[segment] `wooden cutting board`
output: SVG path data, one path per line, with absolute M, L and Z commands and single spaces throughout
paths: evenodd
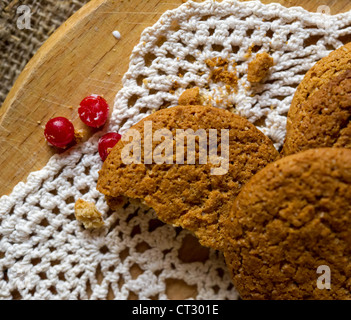
M 138 43 L 141 33 L 145 28 L 154 24 L 166 10 L 174 9 L 186 1 L 182 0 L 163 1 L 159 0 L 92 0 L 60 27 L 47 41 L 27 65 L 19 77 L 0 110 L 0 195 L 9 194 L 17 183 L 25 180 L 30 172 L 41 169 L 53 154 L 60 151 L 48 146 L 43 135 L 43 127 L 48 120 L 55 116 L 65 116 L 72 120 L 77 129 L 87 129 L 80 121 L 77 114 L 77 106 L 84 97 L 93 93 L 103 95 L 112 106 L 115 95 L 122 86 L 121 80 L 129 65 L 129 57 L 134 46 Z M 196 295 L 196 289 L 176 279 L 167 285 L 167 294 L 170 299 L 183 299 Z M 320 3 L 314 0 L 261 0 L 265 3 L 278 2 L 288 7 L 301 6 L 308 10 L 316 12 Z M 196 239 L 190 236 L 185 240 L 184 257 L 190 256 L 185 252 L 196 252 L 198 260 L 206 260 L 208 256 L 208 249 L 200 247 Z M 322 4 L 330 6 L 332 14 L 351 10 L 350 0 L 324 0 Z M 122 35 L 119 41 L 111 35 L 115 29 Z M 130 270 L 136 277 L 140 270 Z M 85 139 L 94 132 L 88 130 Z M 139 298 L 132 295 L 129 299 Z
M 43 137 L 43 127 L 48 120 L 55 116 L 65 116 L 71 119 L 77 128 L 85 128 L 77 117 L 77 107 L 82 99 L 93 92 L 102 95 L 113 105 L 114 98 L 121 85 L 122 76 L 127 70 L 132 49 L 138 43 L 140 35 L 145 28 L 154 24 L 166 10 L 175 8 L 186 1 L 182 0 L 163 1 L 159 0 L 92 0 L 68 20 L 50 37 L 24 69 L 0 110 L 0 195 L 9 194 L 17 183 L 25 180 L 29 173 L 42 168 L 57 150 L 48 146 Z M 300 6 L 315 12 L 321 3 L 313 0 L 276 0 L 287 7 Z M 330 6 L 332 14 L 351 10 L 350 0 L 324 0 L 322 4 Z M 121 35 L 120 41 L 111 35 L 114 30 L 118 30 Z M 93 133 L 88 130 L 85 139 Z M 265 3 L 275 2 L 270 0 L 261 0 Z

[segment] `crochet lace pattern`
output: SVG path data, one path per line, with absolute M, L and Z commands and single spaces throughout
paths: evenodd
M 154 26 L 145 29 L 131 56 L 129 69 L 123 79 L 123 88 L 118 92 L 109 125 L 87 142 L 80 144 L 61 155 L 55 155 L 42 170 L 30 174 L 26 182 L 19 183 L 10 195 L 0 198 L 0 299 L 169 299 L 171 281 L 187 285 L 188 299 L 237 299 L 238 295 L 232 284 L 221 253 L 207 249 L 205 262 L 197 261 L 196 257 L 184 257 L 183 252 L 191 236 L 189 232 L 158 222 L 154 211 L 129 202 L 119 211 L 110 211 L 103 196 L 95 189 L 101 162 L 97 150 L 99 136 L 108 131 L 118 131 L 123 134 L 129 127 L 156 110 L 177 105 L 180 94 L 187 88 L 198 86 L 203 96 L 215 107 L 225 108 L 247 118 L 272 139 L 277 149 L 282 146 L 285 135 L 286 116 L 295 91 L 307 71 L 320 59 L 336 48 L 340 47 L 351 33 L 351 13 L 330 16 L 308 12 L 301 8 L 286 8 L 278 4 L 265 5 L 258 1 L 242 2 L 233 0 L 221 2 L 207 1 L 202 3 L 188 2 L 174 10 L 165 12 Z M 223 84 L 209 81 L 210 70 L 204 60 L 220 57 L 233 62 L 231 71 L 236 72 L 239 78 L 238 92 L 225 93 Z M 91 231 L 85 229 L 74 217 L 74 202 L 80 198 L 94 202 L 103 215 L 106 223 L 103 228 Z M 247 66 L 256 53 L 268 51 L 276 63 L 265 83 L 250 86 L 247 80 Z

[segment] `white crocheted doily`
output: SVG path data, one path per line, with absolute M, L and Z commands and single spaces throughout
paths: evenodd
M 182 257 L 181 252 L 189 239 L 189 233 L 157 222 L 154 211 L 128 204 L 116 213 L 109 210 L 103 197 L 95 188 L 101 163 L 97 150 L 97 143 L 102 131 L 87 142 L 73 148 L 62 155 L 55 155 L 42 170 L 30 174 L 26 183 L 17 184 L 10 196 L 0 198 L 0 299 L 101 299 L 112 298 L 167 299 L 171 283 L 187 284 L 190 299 L 238 299 L 238 294 L 233 287 L 221 253 L 209 250 L 207 262 L 199 262 L 193 257 Z M 105 131 L 118 131 L 122 133 L 132 125 L 156 110 L 177 105 L 178 96 L 188 87 L 199 86 L 203 95 L 211 100 L 214 106 L 228 109 L 247 118 L 272 139 L 277 148 L 281 148 L 285 134 L 286 116 L 295 90 L 305 74 L 315 62 L 340 46 L 351 32 L 351 13 L 334 16 L 310 13 L 300 8 L 285 8 L 278 4 L 264 5 L 260 1 L 242 2 L 232 0 L 220 2 L 208 1 L 201 3 L 188 2 L 174 10 L 165 12 L 157 23 L 144 31 L 131 56 L 130 67 L 123 79 L 123 87 L 117 95 L 109 126 Z M 224 96 L 221 84 L 208 82 L 209 70 L 204 61 L 216 57 L 221 57 L 236 62 L 239 79 L 238 93 Z M 100 230 L 88 231 L 74 218 L 74 203 L 79 198 L 95 202 L 104 217 L 107 225 Z M 268 51 L 276 62 L 266 83 L 249 87 L 246 76 L 248 64 L 258 52 Z M 254 48 L 252 56 L 247 55 L 250 48 Z M 176 82 L 179 86 L 171 93 Z

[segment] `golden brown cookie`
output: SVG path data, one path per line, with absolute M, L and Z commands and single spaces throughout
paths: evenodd
M 299 110 L 294 109 L 289 114 L 290 125 L 288 129 L 283 151 L 287 155 L 314 148 L 330 147 L 351 148 L 351 70 L 347 70 L 327 82 L 316 92 L 311 97 L 301 104 Z
M 349 78 L 350 74 L 346 71 L 351 70 L 351 43 L 350 43 L 334 51 L 328 56 L 320 60 L 315 66 L 310 69 L 297 89 L 288 114 L 287 125 L 287 137 L 282 152 L 283 155 L 289 155 L 309 148 L 309 143 L 311 143 L 311 147 L 349 147 L 350 142 L 349 138 L 351 129 L 348 126 L 349 119 L 345 119 L 346 112 L 350 112 L 350 106 L 347 106 L 349 97 Z M 327 119 L 329 108 L 335 109 L 340 116 L 342 114 L 341 118 L 334 114 L 330 114 L 330 125 Z M 315 119 L 322 126 L 319 137 L 317 134 L 317 127 L 314 123 Z M 302 134 L 306 134 L 311 136 L 312 141 L 310 142 L 302 138 Z M 318 105 L 319 102 L 326 106 L 322 111 Z M 331 122 L 337 125 L 337 129 L 332 128 Z M 323 142 L 323 135 L 327 139 Z M 343 92 L 348 96 L 342 96 Z M 340 84 L 343 88 L 338 88 Z M 303 123 L 298 123 L 303 119 Z M 336 97 L 332 97 L 335 93 Z M 331 97 L 331 101 L 327 100 Z M 317 112 L 314 108 L 318 108 Z
M 325 148 L 323 149 L 313 149 L 283 158 L 269 165 L 253 177 L 244 187 L 234 203 L 228 223 L 223 231 L 228 237 L 228 246 L 225 250 L 225 257 L 235 285 L 243 299 L 351 299 L 351 149 Z M 326 286 L 330 279 L 331 290 L 323 289 L 323 282 Z
M 289 114 L 290 125 L 288 129 L 283 151 L 285 155 L 291 154 L 310 149 L 331 147 L 342 148 L 351 148 L 351 70 L 347 70 L 327 82 L 315 93 L 311 97 L 301 104 L 299 110 L 294 109 Z
M 228 215 L 232 203 L 243 185 L 257 172 L 279 156 L 271 141 L 253 125 L 245 119 L 228 111 L 217 108 L 205 106 L 179 106 L 158 111 L 131 127 L 141 134 L 141 164 L 124 164 L 121 155 L 129 142 L 119 142 L 113 149 L 99 173 L 97 189 L 110 198 L 124 196 L 129 198 L 138 199 L 155 210 L 160 220 L 176 226 L 180 226 L 194 232 L 204 246 L 220 249 L 226 241 L 221 235 L 221 225 Z M 215 175 L 210 171 L 218 167 L 212 160 L 207 158 L 207 163 L 199 163 L 201 154 L 208 151 L 208 139 L 203 146 L 200 139 L 196 139 L 195 164 L 188 164 L 191 158 L 187 156 L 189 142 L 186 138 L 187 143 L 184 150 L 185 164 L 176 164 L 176 152 L 166 158 L 174 162 L 160 164 L 156 164 L 155 158 L 151 164 L 145 164 L 145 158 L 149 159 L 150 153 L 144 154 L 144 143 L 146 139 L 144 133 L 144 125 L 152 123 L 152 132 L 154 136 L 158 130 L 165 128 L 172 132 L 173 150 L 176 146 L 177 130 L 185 130 L 192 129 L 194 133 L 201 129 L 208 137 L 211 130 L 217 129 L 217 133 L 213 140 L 222 148 L 215 155 L 220 155 L 225 149 L 221 129 L 228 130 L 229 139 L 228 170 L 221 175 Z M 154 141 L 152 147 L 153 156 L 160 145 L 161 141 Z

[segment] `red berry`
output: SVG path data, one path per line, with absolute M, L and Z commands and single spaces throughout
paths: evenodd
M 80 107 L 78 109 L 79 116 L 82 121 L 89 127 L 98 128 L 102 126 L 106 123 L 108 117 L 109 111 L 109 107 L 106 101 L 100 96 L 96 95 L 92 95 L 87 97 L 80 103 Z
M 119 134 L 114 132 L 110 132 L 101 137 L 99 141 L 98 150 L 102 161 L 105 161 L 110 152 L 115 145 L 120 141 L 122 136 Z
M 74 127 L 72 123 L 66 118 L 62 117 L 57 117 L 48 121 L 45 128 L 44 133 L 46 140 L 51 144 L 55 146 L 60 148 L 64 148 L 74 140 L 75 136 Z

